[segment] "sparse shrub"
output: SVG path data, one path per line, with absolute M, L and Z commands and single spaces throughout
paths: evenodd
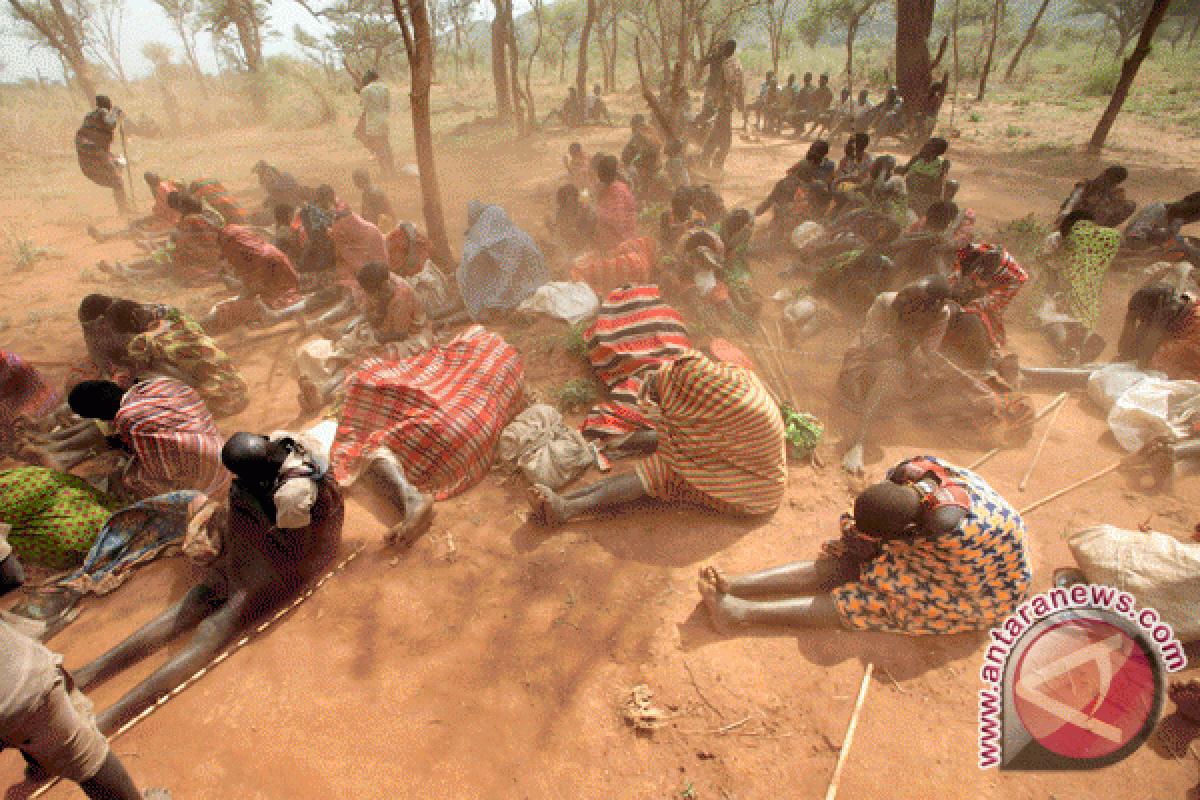
M 980 112 L 976 111 L 972 111 L 968 117 L 968 121 L 972 123 L 979 123 L 983 121 L 983 116 Z
M 550 394 L 559 410 L 568 413 L 581 413 L 590 409 L 596 402 L 598 396 L 594 384 L 588 379 L 577 378 L 568 380 L 564 384 L 550 389 Z
M 1120 65 L 1109 62 L 1105 62 L 1094 67 L 1085 77 L 1081 92 L 1084 96 L 1095 97 L 1110 96 L 1114 93 L 1120 77 Z
M 998 230 L 997 239 L 1020 261 L 1026 261 L 1032 259 L 1041 249 L 1050 230 L 1047 224 L 1040 220 L 1032 214 L 1012 220 Z
M 1004 134 L 1008 138 L 1030 137 L 1033 133 L 1028 129 L 1013 124 L 1009 124 L 1006 128 Z

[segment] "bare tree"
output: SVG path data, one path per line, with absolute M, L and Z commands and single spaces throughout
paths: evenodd
M 207 87 L 204 74 L 197 57 L 196 38 L 203 25 L 199 15 L 195 0 L 155 0 L 171 23 L 183 46 L 184 58 L 191 69 L 203 93 L 207 96 Z
M 1123 63 L 1119 81 L 1111 99 L 1100 120 L 1088 144 L 1088 150 L 1093 153 L 1098 152 L 1103 148 L 1109 133 L 1127 97 L 1133 82 L 1142 63 L 1150 51 L 1153 38 L 1171 4 L 1171 0 L 1152 0 L 1152 4 L 1142 24 L 1140 36 L 1132 53 Z
M 536 107 L 531 84 L 531 74 L 534 61 L 542 45 L 544 25 L 543 0 L 532 0 L 531 6 L 536 32 L 533 45 L 530 49 L 525 74 L 525 96 L 527 120 L 526 133 L 537 130 Z
M 49 49 L 57 55 L 63 65 L 64 78 L 82 93 L 90 106 L 96 93 L 95 85 L 86 54 L 88 44 L 87 27 L 91 11 L 83 0 L 8 0 L 14 20 L 18 23 L 18 32 L 33 42 L 35 46 Z
M 1004 0 L 995 0 L 992 16 L 992 31 L 986 57 L 981 71 L 979 87 L 976 101 L 981 102 L 985 95 L 988 77 L 992 67 L 1001 19 L 1006 12 L 1006 6 Z
M 125 8 L 125 0 L 95 0 L 93 7 L 94 11 L 90 18 L 91 35 L 89 39 L 90 49 L 97 59 L 111 69 L 126 90 L 129 91 L 129 81 L 123 65 L 123 23 Z
M 1012 57 L 1006 70 L 1004 78 L 1006 82 L 1010 81 L 1023 54 L 1033 41 L 1040 23 L 1052 0 L 1043 0 L 1030 23 L 1022 40 Z
M 583 25 L 580 36 L 576 74 L 576 89 L 581 99 L 586 97 L 587 91 L 588 51 L 590 35 L 597 15 L 597 7 L 596 0 L 586 0 L 586 10 Z
M 263 57 L 263 35 L 266 24 L 268 3 L 264 0 L 203 0 L 201 15 L 207 24 L 215 43 L 226 60 L 248 76 L 251 103 L 259 114 L 266 111 L 266 92 L 262 79 Z
M 450 0 L 446 9 L 446 16 L 452 28 L 453 42 L 453 54 L 456 78 L 460 75 L 461 67 L 461 57 L 464 41 L 464 36 L 469 33 L 469 24 L 476 0 Z
M 382 73 L 385 64 L 400 56 L 402 49 L 402 39 L 396 29 L 390 0 L 336 0 L 325 7 L 318 7 L 308 0 L 296 0 L 312 15 L 328 24 L 331 30 L 325 40 L 316 47 L 329 47 L 352 76 L 360 75 L 368 69 Z
M 781 46 L 785 37 L 786 23 L 790 19 L 789 12 L 791 0 L 767 0 L 765 7 L 769 49 L 773 72 L 778 73 L 781 51 Z
M 411 75 L 410 101 L 415 153 L 418 165 L 425 222 L 433 248 L 435 261 L 445 267 L 454 263 L 448 240 L 436 170 L 436 163 L 430 119 L 430 96 L 432 80 L 433 36 L 425 0 L 392 0 L 394 13 L 401 32 Z

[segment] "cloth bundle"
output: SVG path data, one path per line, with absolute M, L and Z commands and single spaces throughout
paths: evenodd
M 560 413 L 549 405 L 539 404 L 530 407 L 516 417 L 502 432 L 498 447 L 498 457 L 503 461 L 515 464 L 531 483 L 542 484 L 556 490 L 569 483 L 585 471 L 595 460 L 595 452 L 579 431 L 566 425 Z

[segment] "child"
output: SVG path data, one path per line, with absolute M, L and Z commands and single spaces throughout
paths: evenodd
M 569 145 L 568 155 L 563 157 L 563 162 L 570 183 L 579 189 L 586 189 L 591 181 L 591 166 L 588 158 L 579 142 L 574 142 Z
M 362 218 L 376 226 L 382 231 L 390 231 L 396 221 L 396 215 L 385 193 L 372 187 L 367 170 L 358 169 L 351 174 L 355 186 L 362 191 Z

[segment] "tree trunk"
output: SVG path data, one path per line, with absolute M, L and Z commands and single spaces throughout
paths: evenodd
M 614 10 L 614 16 L 612 26 L 612 42 L 609 61 L 605 77 L 605 91 L 612 92 L 616 90 L 616 69 L 618 56 L 619 38 L 619 28 L 618 19 Z
M 506 0 L 493 0 L 496 15 L 491 24 L 491 46 L 493 79 L 496 97 L 498 117 L 503 120 L 512 119 L 513 108 L 509 82 L 509 72 L 506 55 L 507 49 L 507 35 L 505 15 Z
M 512 94 L 513 113 L 515 117 L 518 137 L 525 137 L 528 133 L 526 122 L 523 109 L 529 105 L 527 100 L 523 95 L 519 78 L 519 53 L 517 45 L 515 20 L 513 16 L 513 5 L 512 0 L 508 0 L 506 7 L 508 16 L 507 25 L 507 35 L 508 57 L 510 72 L 510 86 Z
M 993 21 L 991 38 L 981 74 L 978 94 L 975 102 L 982 102 L 985 95 L 988 78 L 994 58 L 995 48 L 997 42 L 1000 17 L 1003 10 L 1004 0 L 996 0 L 993 11 Z
M 1191 50 L 1200 32 L 1200 15 L 1198 15 L 1189 35 L 1188 44 L 1188 50 Z
M 853 46 L 859 24 L 859 18 L 855 17 L 847 26 L 846 42 L 847 60 L 846 66 L 847 82 L 847 87 L 853 89 Z
M 587 89 L 588 55 L 588 48 L 591 32 L 597 13 L 596 0 L 587 0 L 585 16 L 580 36 L 577 66 L 576 71 L 576 88 L 581 98 L 586 97 Z
M 1020 59 L 1033 40 L 1041 20 L 1050 3 L 1050 0 L 1042 0 L 1041 4 L 1030 24 L 1018 48 L 1014 54 L 1006 70 L 1004 81 L 1007 82 L 1011 80 Z
M 896 52 L 897 80 L 898 89 L 906 104 L 921 112 L 926 111 L 927 100 L 932 82 L 932 67 L 927 41 L 932 29 L 936 0 L 897 0 Z M 957 53 L 957 35 L 955 39 Z
M 438 183 L 430 117 L 430 91 L 432 80 L 432 33 L 425 0 L 393 0 L 393 10 L 404 32 L 411 76 L 410 99 L 415 154 L 419 170 L 424 217 L 436 264 L 451 269 L 455 261 L 449 245 Z M 401 1 L 412 16 L 412 32 L 410 37 L 402 10 Z
M 1093 134 L 1087 148 L 1089 152 L 1096 153 L 1102 149 L 1114 123 L 1122 108 L 1139 68 L 1151 49 L 1151 42 L 1171 3 L 1171 0 L 1153 0 L 1153 4 L 1146 19 L 1134 51 L 1124 62 L 1116 89 Z
M 953 126 L 957 108 L 957 101 L 961 72 L 959 44 L 960 0 L 955 0 L 952 18 L 952 42 L 954 65 L 954 75 L 955 79 L 953 93 L 950 122 L 951 128 Z

